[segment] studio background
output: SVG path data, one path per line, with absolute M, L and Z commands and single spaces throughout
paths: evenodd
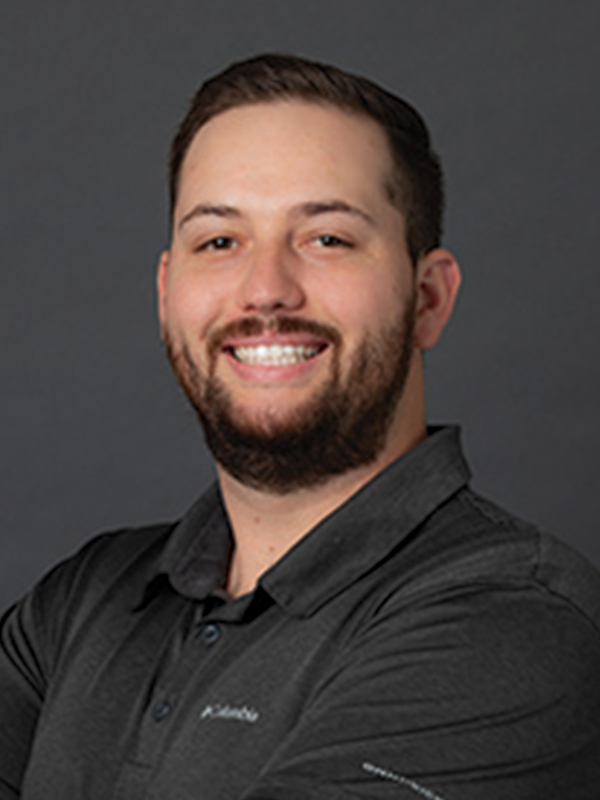
M 32 0 L 5 5 L 0 15 L 0 251 L 2 258 L 0 432 L 1 528 L 0 605 L 5 606 L 53 564 L 99 531 L 178 517 L 214 476 L 195 418 L 175 384 L 162 352 L 155 315 L 154 271 L 167 239 L 165 165 L 169 141 L 198 83 L 231 61 L 267 50 L 291 51 L 362 73 L 410 100 L 425 115 L 446 170 L 448 206 L 444 244 L 458 256 L 465 276 L 456 314 L 437 349 L 427 357 L 430 420 L 461 422 L 477 490 L 556 533 L 600 565 L 600 482 L 597 472 L 600 432 L 594 416 L 600 400 L 600 370 L 597 354 L 599 287 L 600 100 L 598 94 L 600 5 L 590 0 L 504 0 L 503 4 L 470 0 L 218 0 L 105 0 L 101 3 Z

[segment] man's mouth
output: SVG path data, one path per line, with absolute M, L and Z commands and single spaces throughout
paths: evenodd
M 292 365 L 312 359 L 327 346 L 323 345 L 259 344 L 254 346 L 240 346 L 228 348 L 236 360 L 246 364 L 275 367 Z

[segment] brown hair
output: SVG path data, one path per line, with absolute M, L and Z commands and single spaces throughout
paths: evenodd
M 188 112 L 179 127 L 171 145 L 169 164 L 169 182 L 171 215 L 175 207 L 182 164 L 189 147 L 198 130 L 212 118 L 227 110 L 245 105 L 296 99 L 332 106 L 371 117 L 381 125 L 387 135 L 396 168 L 387 187 L 390 199 L 405 216 L 407 232 L 407 246 L 413 262 L 440 243 L 442 228 L 443 202 L 443 178 L 439 160 L 431 148 L 429 133 L 423 119 L 411 105 L 363 77 L 350 74 L 336 67 L 284 54 L 266 54 L 235 63 L 203 84 L 192 99 Z

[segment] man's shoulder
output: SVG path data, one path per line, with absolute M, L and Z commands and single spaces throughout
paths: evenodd
M 147 583 L 157 571 L 163 549 L 173 527 L 172 522 L 117 530 L 98 534 L 85 543 L 77 552 L 56 564 L 33 588 L 20 604 L 27 612 L 36 628 L 48 628 L 48 620 L 54 620 L 53 624 L 70 624 L 78 620 L 85 620 L 95 608 L 110 601 L 111 597 L 129 597 L 132 606 L 141 601 Z
M 36 664 L 39 682 L 42 687 L 48 675 L 53 674 L 59 661 L 77 636 L 96 627 L 101 616 L 104 620 L 103 630 L 119 630 L 126 625 L 129 614 L 143 603 L 147 585 L 158 570 L 162 551 L 172 528 L 172 524 L 157 524 L 105 533 L 93 537 L 74 554 L 54 566 L 22 599 L 5 613 L 2 629 L 3 644 L 18 653 L 13 660 L 27 660 L 23 654 L 35 653 L 32 663 Z
M 88 591 L 96 584 L 103 587 L 128 573 L 132 575 L 142 572 L 144 579 L 154 565 L 158 565 L 162 551 L 176 523 L 170 522 L 163 522 L 119 529 L 98 534 L 90 539 L 76 552 L 53 568 L 45 580 L 62 579 L 63 575 L 68 575 L 68 581 L 84 581 Z
M 526 706 L 535 695 L 552 704 L 568 692 L 574 705 L 599 696 L 595 688 L 600 660 L 600 573 L 584 557 L 556 538 L 465 488 L 436 510 L 401 546 L 372 573 L 364 577 L 364 592 L 355 605 L 361 623 L 355 626 L 342 659 L 347 665 L 367 654 L 377 663 L 405 663 L 415 671 L 415 680 L 424 692 L 431 686 L 466 685 L 475 705 L 499 696 L 508 685 Z
M 397 564 L 403 566 L 397 598 L 409 597 L 413 599 L 464 593 L 494 591 L 535 592 L 566 604 L 589 619 L 596 628 L 600 628 L 600 572 L 584 557 L 558 537 L 521 518 L 465 487 L 449 501 L 434 512 L 407 546 L 397 553 Z

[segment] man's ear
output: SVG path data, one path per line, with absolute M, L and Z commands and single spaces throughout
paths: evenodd
M 414 343 L 416 347 L 422 350 L 430 349 L 435 345 L 451 315 L 461 281 L 461 273 L 457 262 L 449 251 L 437 247 L 420 258 L 416 270 L 416 280 L 417 302 Z
M 157 273 L 157 284 L 158 314 L 162 330 L 165 323 L 166 315 L 166 296 L 167 292 L 166 288 L 168 268 L 169 268 L 170 254 L 168 250 L 161 252 Z

